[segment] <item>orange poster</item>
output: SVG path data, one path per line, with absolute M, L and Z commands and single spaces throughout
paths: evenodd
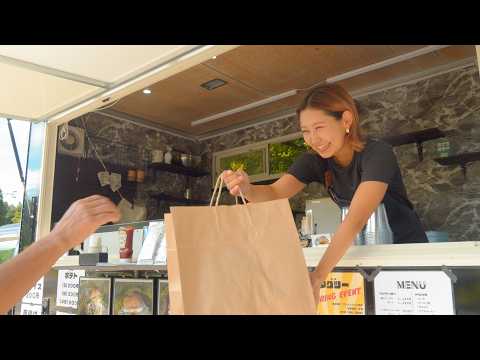
M 326 280 L 321 285 L 319 302 L 317 310 L 317 314 L 322 315 L 365 315 L 365 299 L 364 278 L 359 272 L 334 272 L 329 274 Z

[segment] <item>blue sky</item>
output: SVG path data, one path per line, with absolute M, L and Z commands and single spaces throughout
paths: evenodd
M 18 172 L 14 153 L 10 138 L 8 127 L 6 119 L 0 117 L 0 188 L 2 191 L 4 200 L 10 204 L 15 205 L 22 202 L 23 196 L 23 187 Z M 30 126 L 29 122 L 24 121 L 12 120 L 11 122 L 24 175 L 25 175 L 28 145 L 29 127 Z

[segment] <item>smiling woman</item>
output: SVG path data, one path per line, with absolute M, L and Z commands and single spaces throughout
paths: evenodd
M 311 277 L 314 294 L 318 302 L 319 287 L 321 283 L 336 265 L 357 237 L 376 243 L 377 239 L 389 243 L 428 242 L 419 219 L 407 195 L 398 163 L 391 146 L 379 140 L 369 138 L 365 139 L 361 136 L 359 115 L 353 99 L 340 85 L 322 85 L 311 90 L 299 107 L 297 112 L 304 140 L 311 150 L 298 156 L 282 177 L 271 185 L 251 185 L 247 174 L 242 171 L 227 171 L 223 173 L 224 180 L 232 195 L 237 195 L 241 191 L 248 200 L 253 202 L 273 200 L 293 196 L 302 190 L 308 183 L 317 182 L 324 184 L 333 201 L 341 208 L 345 215 L 328 248 Z M 369 224 L 373 214 L 375 219 L 375 224 Z
M 353 99 L 341 86 L 335 85 L 329 85 L 317 88 L 308 95 L 303 101 L 297 110 L 297 116 L 302 119 L 300 124 L 306 143 L 314 148 L 323 152 L 325 158 L 342 148 L 344 141 L 348 142 L 350 146 L 353 150 L 358 152 L 363 150 L 365 143 L 360 130 L 360 122 L 358 112 Z M 320 144 L 319 139 L 325 142 Z M 333 117 L 336 121 L 331 121 Z M 314 136 L 322 134 L 324 136 Z M 338 140 L 333 143 L 333 139 Z

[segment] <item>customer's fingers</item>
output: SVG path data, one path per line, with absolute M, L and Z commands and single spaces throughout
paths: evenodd
M 95 216 L 102 213 L 110 213 L 119 215 L 120 213 L 117 207 L 109 198 L 101 197 L 87 203 L 81 204 L 81 209 L 79 210 L 91 216 Z
M 80 199 L 76 201 L 80 203 L 86 204 L 98 201 L 103 199 L 104 200 L 109 200 L 109 199 L 101 195 L 96 194 Z
M 100 206 L 95 208 L 91 210 L 90 215 L 92 217 L 101 216 L 99 215 L 108 214 L 114 217 L 115 218 L 119 218 L 120 216 L 120 211 L 116 208 L 111 208 L 111 206 L 105 205 L 104 206 Z
M 76 204 L 76 208 L 82 211 L 90 212 L 97 208 L 104 208 L 109 209 L 113 211 L 113 209 L 116 209 L 116 205 L 109 199 L 105 197 L 101 196 L 98 196 L 98 197 L 91 199 L 88 201 L 84 202 L 80 201 L 80 202 Z
M 64 225 L 68 227 L 88 226 L 89 221 L 93 226 L 97 226 L 99 220 L 96 219 L 96 216 L 106 214 L 110 218 L 114 220 L 119 219 L 120 215 L 119 211 L 113 202 L 111 202 L 108 198 L 101 196 L 94 196 L 78 200 L 71 205 L 59 222 L 59 225 Z
M 92 204 L 88 206 L 88 209 L 90 209 L 93 211 L 104 210 L 109 211 L 113 211 L 117 210 L 117 206 L 112 202 L 109 200 L 101 200 L 96 202 L 90 203 Z
M 119 213 L 113 212 L 103 212 L 95 215 L 95 223 L 99 225 L 97 227 L 110 222 L 116 223 L 115 222 L 119 221 L 120 217 Z

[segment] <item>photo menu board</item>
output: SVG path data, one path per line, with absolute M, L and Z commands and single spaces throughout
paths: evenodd
M 380 271 L 374 280 L 375 314 L 380 315 L 455 315 L 455 310 L 453 300 L 453 289 L 451 280 L 447 274 L 443 271 Z

